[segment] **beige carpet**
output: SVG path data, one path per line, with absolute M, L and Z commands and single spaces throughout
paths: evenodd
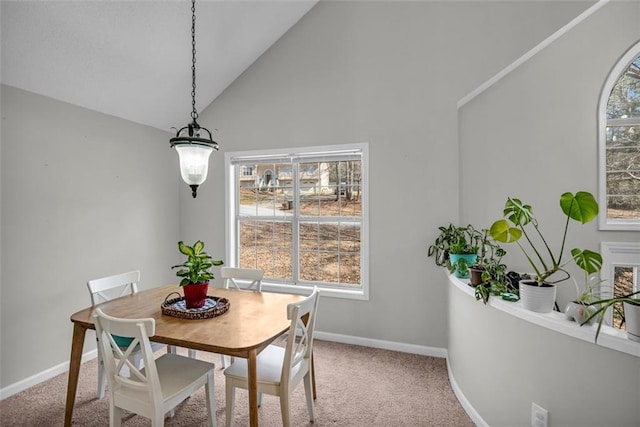
M 293 426 L 403 426 L 447 426 L 458 427 L 474 426 L 454 395 L 447 377 L 446 361 L 442 359 L 316 340 L 314 349 L 317 381 L 316 423 L 310 424 L 302 384 L 295 391 L 292 398 L 291 420 Z M 63 425 L 67 377 L 65 373 L 0 402 L 0 426 L 29 426 L 38 427 L 59 426 Z M 82 365 L 73 422 L 77 426 L 108 426 L 108 398 L 97 400 L 95 396 L 97 384 L 97 367 L 95 359 Z M 165 422 L 165 426 L 203 426 L 206 419 L 203 389 L 177 408 L 175 416 Z M 265 395 L 259 413 L 260 426 L 269 427 L 282 426 L 278 397 Z M 225 426 L 224 374 L 217 367 L 215 380 L 218 426 Z M 236 404 L 236 426 L 248 426 L 248 405 L 246 392 L 238 390 Z M 128 413 L 123 418 L 123 427 L 150 426 L 150 420 Z M 220 356 L 198 351 L 198 358 L 211 361 L 220 367 Z

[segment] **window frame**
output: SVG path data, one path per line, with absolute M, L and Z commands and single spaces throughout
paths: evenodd
M 615 230 L 640 231 L 640 218 L 628 220 L 626 219 L 609 219 L 607 213 L 607 185 L 606 146 L 606 132 L 608 123 L 607 116 L 607 105 L 612 91 L 615 85 L 627 68 L 640 54 L 640 41 L 638 41 L 623 55 L 610 72 L 606 80 L 601 93 L 598 108 L 598 182 L 599 190 L 598 201 L 601 208 L 601 212 L 599 216 L 599 230 Z M 622 124 L 637 123 L 640 125 L 640 117 L 632 120 L 628 119 L 612 119 Z
M 229 152 L 225 152 L 225 231 L 226 259 L 231 267 L 237 266 L 239 262 L 239 231 L 236 208 L 239 195 L 239 187 L 236 181 L 236 169 L 241 166 L 238 161 L 247 160 L 255 157 L 261 161 L 271 158 L 278 159 L 286 157 L 303 157 L 325 153 L 332 154 L 343 152 L 359 152 L 361 156 L 361 206 L 362 212 L 360 236 L 360 271 L 361 285 L 356 288 L 351 288 L 318 284 L 324 296 L 361 300 L 369 300 L 369 165 L 368 142 L 322 146 L 315 146 L 291 148 L 255 150 Z M 306 294 L 311 291 L 312 286 L 295 282 L 286 282 L 265 278 L 262 282 L 262 289 L 267 291 L 297 294 Z M 293 247 L 295 252 L 298 247 L 295 241 Z M 293 258 L 297 260 L 297 253 Z M 297 261 L 293 268 L 296 269 Z
M 603 260 L 600 276 L 602 283 L 600 290 L 600 296 L 604 299 L 613 297 L 614 290 L 613 290 L 615 267 L 632 267 L 634 270 L 634 285 L 633 292 L 640 290 L 640 285 L 638 282 L 638 272 L 640 269 L 640 243 L 630 242 L 601 242 L 600 248 Z M 606 325 L 612 325 L 613 321 L 613 315 L 612 310 L 610 307 L 605 314 Z

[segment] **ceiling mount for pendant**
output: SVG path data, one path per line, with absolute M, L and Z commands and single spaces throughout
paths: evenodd
M 192 110 L 191 114 L 192 122 L 178 130 L 175 137 L 170 139 L 170 145 L 175 148 L 179 155 L 180 169 L 182 179 L 191 187 L 193 199 L 197 196 L 197 187 L 206 180 L 208 169 L 208 163 L 210 154 L 214 149 L 218 151 L 218 145 L 212 138 L 211 132 L 197 123 L 198 114 L 195 105 L 196 79 L 196 67 L 195 69 L 196 55 L 195 24 L 195 0 L 192 0 L 192 25 L 191 29 L 192 41 L 192 89 L 191 93 L 192 101 Z

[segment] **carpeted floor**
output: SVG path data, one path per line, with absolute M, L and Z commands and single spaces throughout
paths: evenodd
M 292 395 L 291 420 L 293 426 L 378 426 L 382 427 L 401 426 L 444 426 L 461 427 L 473 425 L 453 393 L 447 376 L 446 361 L 442 359 L 317 340 L 314 344 L 317 384 L 316 423 L 309 423 L 303 387 L 301 383 Z M 0 426 L 40 427 L 59 426 L 63 425 L 67 377 L 65 373 L 0 402 Z M 98 401 L 95 396 L 97 384 L 97 366 L 95 359 L 82 365 L 73 420 L 75 426 L 108 426 L 108 397 Z M 205 422 L 204 390 L 200 390 L 177 408 L 174 417 L 166 420 L 165 426 L 202 426 Z M 260 426 L 273 427 L 282 425 L 278 397 L 264 395 L 259 417 Z M 218 426 L 225 426 L 224 374 L 217 367 L 215 380 Z M 248 404 L 246 392 L 238 389 L 236 401 L 236 426 L 248 426 Z M 150 420 L 127 412 L 123 418 L 123 427 L 151 426 Z M 220 367 L 220 356 L 198 351 L 198 358 L 211 361 Z

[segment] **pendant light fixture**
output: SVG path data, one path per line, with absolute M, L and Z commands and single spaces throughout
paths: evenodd
M 195 105 L 196 77 L 196 70 L 195 66 L 196 58 L 195 21 L 195 0 L 192 0 L 192 25 L 191 29 L 192 41 L 192 89 L 191 93 L 192 101 L 191 123 L 177 131 L 176 136 L 170 139 L 170 145 L 175 148 L 179 156 L 180 170 L 182 178 L 191 188 L 193 198 L 197 198 L 197 187 L 207 179 L 209 156 L 213 150 L 218 150 L 218 144 L 212 140 L 211 132 L 197 123 L 198 114 Z

